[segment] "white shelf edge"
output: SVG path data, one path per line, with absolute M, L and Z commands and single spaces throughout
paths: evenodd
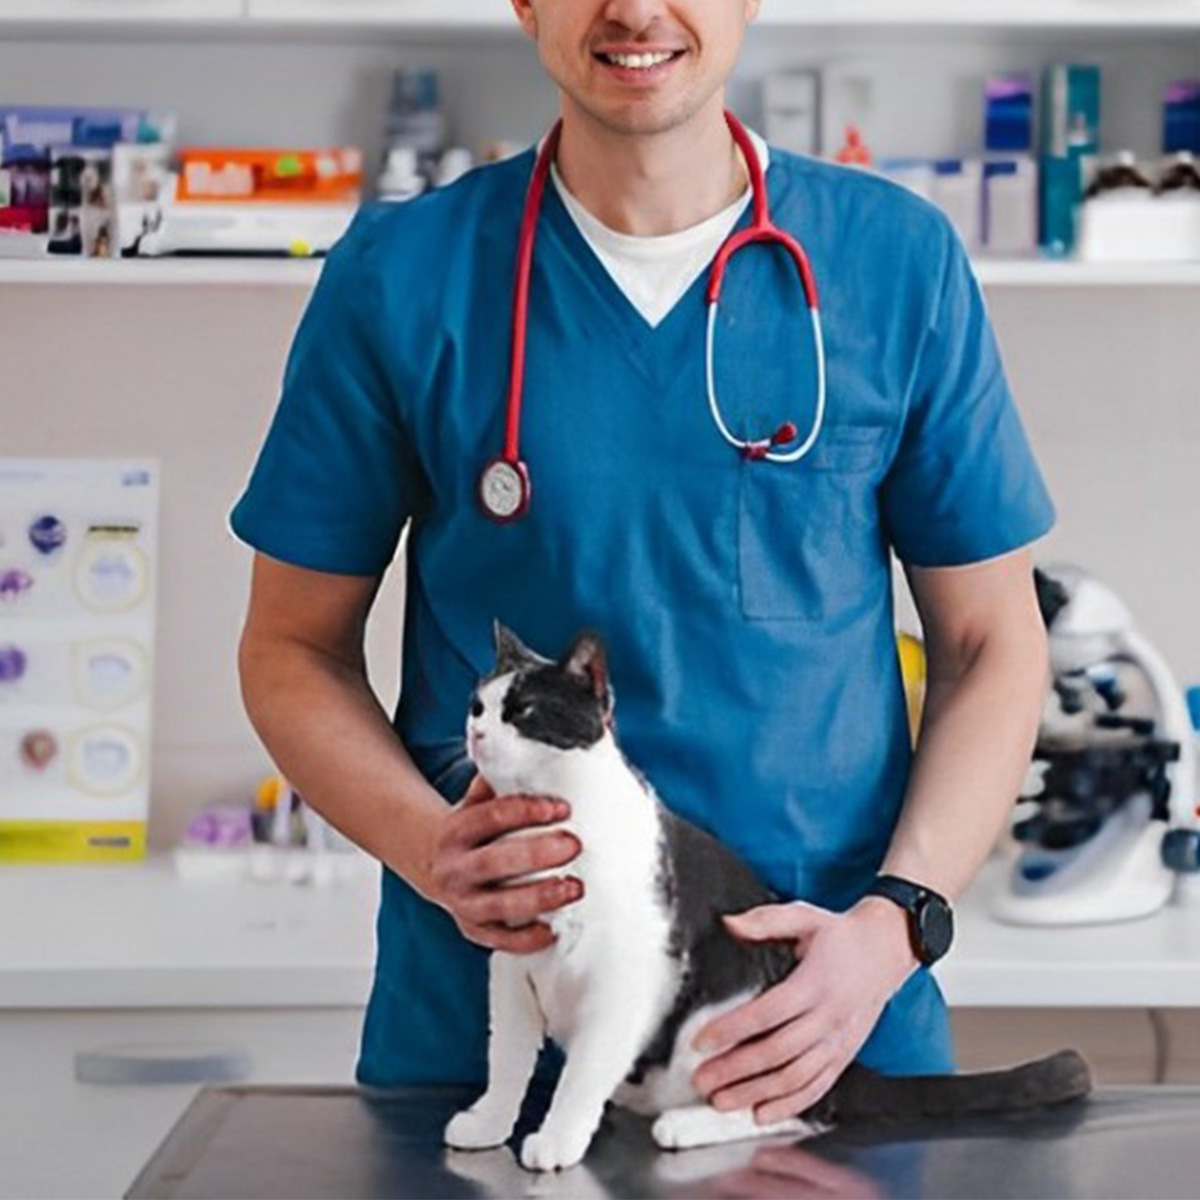
M 991 260 L 980 257 L 974 264 L 977 277 L 984 288 L 1029 287 L 1041 288 L 1184 287 L 1200 287 L 1200 262 L 1170 263 L 1095 263 L 1072 261 L 1024 260 Z
M 61 258 L 34 259 L 0 258 L 0 285 L 65 286 L 279 286 L 312 287 L 320 274 L 323 259 L 191 258 L 88 260 Z
M 39 259 L 0 259 L 0 286 L 214 286 L 313 287 L 320 273 L 323 260 L 257 259 L 222 258 L 95 261 L 59 258 Z M 1200 262 L 1155 264 L 1101 264 L 1070 262 L 978 259 L 974 265 L 978 279 L 986 289 L 1027 288 L 1200 287 Z
M 63 35 L 85 28 L 165 32 L 195 29 L 234 34 L 251 30 L 343 29 L 349 32 L 369 30 L 437 30 L 459 34 L 507 32 L 516 35 L 520 29 L 505 0 L 328 0 L 270 0 L 238 17 L 223 9 L 209 14 L 201 8 L 174 13 L 120 4 L 108 9 L 100 0 L 93 13 L 68 14 L 40 11 L 32 4 L 6 14 L 0 6 L 0 34 L 35 31 Z M 1061 29 L 1137 31 L 1200 30 L 1200 4 L 1195 0 L 768 0 L 755 26 L 766 29 L 823 27 Z
M 1119 30 L 1200 28 L 1200 6 L 1190 0 L 995 0 L 767 0 L 757 24 L 767 26 L 897 26 L 961 28 L 981 27 L 1110 29 Z

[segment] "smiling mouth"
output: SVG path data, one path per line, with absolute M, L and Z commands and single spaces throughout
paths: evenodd
M 599 52 L 594 55 L 595 59 L 602 64 L 625 71 L 651 72 L 667 65 L 682 57 L 687 52 L 683 50 L 674 50 L 630 54 Z

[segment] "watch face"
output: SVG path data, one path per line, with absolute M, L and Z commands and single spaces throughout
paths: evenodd
M 949 949 L 953 939 L 953 917 L 951 908 L 939 898 L 928 898 L 921 907 L 917 916 L 920 939 L 924 952 L 922 957 L 927 966 L 943 957 Z

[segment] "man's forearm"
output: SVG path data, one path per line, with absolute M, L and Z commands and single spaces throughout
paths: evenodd
M 299 643 L 274 641 L 269 645 L 244 645 L 240 657 L 243 699 L 252 723 L 279 768 L 311 806 L 358 845 L 396 871 L 426 896 L 435 827 L 447 812 L 445 803 L 422 777 L 371 690 L 363 673 L 341 660 Z
M 1040 628 L 1026 627 L 987 639 L 962 668 L 931 671 L 920 736 L 903 811 L 882 870 L 926 885 L 946 896 L 955 898 L 963 891 L 987 857 L 1014 804 L 1030 762 L 1046 687 L 1045 641 Z

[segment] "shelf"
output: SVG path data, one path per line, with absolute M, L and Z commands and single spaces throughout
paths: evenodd
M 22 23 L 26 22 L 49 23 L 71 26 L 111 22 L 123 24 L 148 25 L 181 22 L 206 24 L 213 22 L 233 23 L 244 19 L 244 0 L 0 0 L 0 26 L 7 22 Z
M 909 26 L 1118 29 L 1200 29 L 1200 0 L 767 0 L 758 24 L 769 26 Z
M 1174 263 L 1096 263 L 1041 260 L 994 260 L 980 259 L 975 262 L 976 275 L 983 286 L 990 288 L 1046 287 L 1053 288 L 1171 287 L 1200 287 L 1200 262 Z
M 63 258 L 33 259 L 0 259 L 0 285 L 187 286 L 290 286 L 312 288 L 319 275 L 323 260 L 309 259 L 217 258 L 186 258 L 95 260 Z
M 126 30 L 182 30 L 189 25 L 239 35 L 255 29 L 438 30 L 463 33 L 492 31 L 519 34 L 508 0 L 103 0 L 0 0 L 0 27 L 65 35 L 85 27 L 109 26 Z M 1012 28 L 1146 31 L 1200 30 L 1200 0 L 767 0 L 757 24 L 768 29 L 817 27 Z
M 0 259 L 0 287 L 9 285 L 168 286 L 216 286 L 313 287 L 320 273 L 322 260 L 303 259 L 169 258 L 148 260 Z M 1200 287 L 1200 263 L 1160 264 L 1095 264 L 1075 262 L 978 260 L 975 273 L 986 288 L 1027 288 Z

